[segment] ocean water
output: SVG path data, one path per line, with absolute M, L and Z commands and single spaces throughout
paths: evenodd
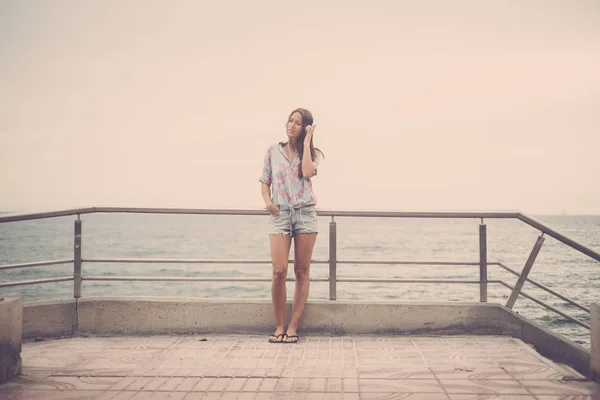
M 168 258 L 269 260 L 268 216 L 159 215 L 145 214 L 91 214 L 82 216 L 83 232 L 82 254 L 84 276 L 170 276 L 271 278 L 271 264 L 163 264 L 85 263 L 85 258 Z M 480 219 L 419 219 L 338 217 L 337 221 L 337 251 L 339 260 L 379 260 L 479 262 L 478 230 Z M 75 216 L 7 223 L 0 224 L 0 265 L 48 260 L 73 258 L 73 228 Z M 529 277 L 587 307 L 600 298 L 600 263 L 547 236 Z M 83 296 L 186 296 L 211 298 L 270 299 L 270 282 L 107 282 L 83 281 Z M 343 283 L 337 285 L 338 300 L 447 301 L 479 301 L 479 284 Z M 488 238 L 488 262 L 500 261 L 518 272 L 522 269 L 539 234 L 537 230 L 519 221 L 488 219 L 486 223 Z M 424 279 L 429 278 L 479 280 L 478 266 L 337 265 L 338 278 Z M 515 311 L 589 349 L 589 331 L 521 296 L 514 307 Z M 600 250 L 600 216 L 536 216 L 540 220 L 561 233 L 596 250 Z M 67 299 L 73 297 L 73 282 L 61 282 L 17 287 L 0 288 L 0 297 L 20 296 L 27 302 L 50 299 Z M 68 264 L 0 271 L 0 282 L 6 282 L 73 275 L 73 266 Z M 523 291 L 588 324 L 589 315 L 526 282 Z M 328 260 L 329 218 L 320 217 L 320 232 L 313 255 L 313 260 Z M 488 301 L 506 304 L 510 290 L 498 284 L 488 284 Z M 517 277 L 496 266 L 488 266 L 488 279 L 500 279 L 514 286 Z M 313 282 L 308 300 L 328 299 L 328 282 Z M 327 278 L 328 264 L 312 264 L 311 278 Z M 294 282 L 288 282 L 288 299 L 292 296 Z M 293 265 L 288 274 L 293 277 Z

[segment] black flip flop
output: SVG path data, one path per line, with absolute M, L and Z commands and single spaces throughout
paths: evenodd
M 283 333 L 277 335 L 273 334 L 269 337 L 269 343 L 282 343 L 285 336 L 285 334 Z M 281 337 L 281 340 L 278 339 Z
M 297 335 L 289 335 L 285 334 L 284 338 L 282 339 L 282 343 L 294 344 L 298 343 L 299 339 L 299 336 Z M 286 339 L 292 339 L 290 338 L 294 338 L 297 340 L 295 340 L 290 341 Z

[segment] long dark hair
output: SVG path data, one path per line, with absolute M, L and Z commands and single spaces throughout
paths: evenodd
M 296 140 L 296 148 L 297 148 L 300 160 L 299 169 L 299 177 L 303 177 L 302 166 L 302 162 L 304 154 L 304 140 L 306 136 L 306 125 L 312 125 L 314 121 L 313 116 L 311 112 L 303 108 L 297 108 L 290 113 L 288 117 L 288 121 L 295 112 L 301 113 L 302 119 L 302 129 L 300 134 Z M 316 150 L 324 157 L 323 152 L 319 149 L 314 147 L 313 143 L 314 137 L 313 135 L 310 142 L 310 152 L 311 160 L 315 162 L 316 156 Z

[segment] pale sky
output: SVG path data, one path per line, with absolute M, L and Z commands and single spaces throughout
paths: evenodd
M 0 0 L 0 211 L 26 211 L 98 206 L 221 208 L 264 208 L 258 180 L 267 146 L 285 138 L 284 124 L 290 111 L 299 106 L 309 109 L 315 116 L 315 143 L 326 155 L 314 183 L 319 209 L 351 210 L 446 211 L 515 210 L 536 214 L 600 214 L 600 3 L 596 1 L 461 1 L 341 0 L 301 1 L 267 0 L 241 1 Z

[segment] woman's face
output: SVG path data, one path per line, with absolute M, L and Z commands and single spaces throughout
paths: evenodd
M 294 112 L 290 117 L 286 126 L 288 138 L 291 140 L 297 139 L 300 135 L 302 131 L 302 115 L 298 112 Z

